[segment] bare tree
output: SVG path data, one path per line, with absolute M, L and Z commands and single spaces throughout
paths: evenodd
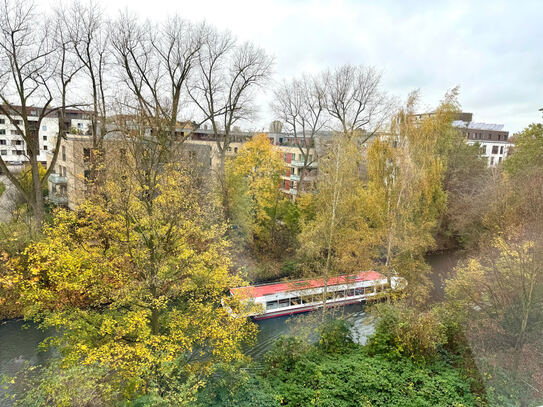
M 250 43 L 237 44 L 230 32 L 220 32 L 213 30 L 209 30 L 204 38 L 198 61 L 198 75 L 188 88 L 188 93 L 205 118 L 209 120 L 218 149 L 220 161 L 218 180 L 223 192 L 223 203 L 227 218 L 229 216 L 225 170 L 226 153 L 232 141 L 232 133 L 238 121 L 251 119 L 255 113 L 254 98 L 254 91 L 268 79 L 271 73 L 273 61 L 263 50 Z
M 5 161 L 0 156 L 0 168 L 21 194 L 32 210 L 37 228 L 41 228 L 44 217 L 44 204 L 42 188 L 54 166 L 59 152 L 58 148 L 62 134 L 57 137 L 57 144 L 53 152 L 53 164 L 47 170 L 44 176 L 40 177 L 38 157 L 40 153 L 39 140 L 39 130 L 42 121 L 45 117 L 62 115 L 65 110 L 68 86 L 78 70 L 77 66 L 69 62 L 67 51 L 69 44 L 60 26 L 56 26 L 39 15 L 33 4 L 22 0 L 4 0 L 0 6 L 0 113 L 7 117 L 26 144 L 26 156 L 30 166 L 32 178 L 32 191 L 26 190 L 15 174 L 9 170 Z M 57 98 L 59 103 L 55 108 L 51 105 Z
M 326 93 L 326 110 L 336 124 L 331 129 L 341 131 L 345 134 L 364 133 L 363 143 L 371 138 L 390 116 L 392 112 L 393 102 L 381 88 L 381 75 L 372 67 L 345 65 L 332 71 L 328 70 L 322 74 L 322 84 Z
M 106 124 L 107 112 L 106 96 L 108 73 L 110 62 L 110 44 L 109 33 L 106 28 L 102 10 L 99 4 L 91 0 L 85 5 L 78 1 L 74 1 L 68 8 L 61 7 L 56 10 L 57 17 L 64 26 L 68 36 L 73 45 L 72 49 L 80 63 L 90 83 L 91 107 L 91 131 L 93 148 L 101 149 L 104 138 L 107 132 Z
M 296 146 L 297 146 L 303 159 L 298 190 L 303 191 L 305 176 L 311 171 L 311 167 L 317 158 L 314 148 L 316 135 L 321 131 L 326 122 L 325 113 L 325 94 L 323 88 L 316 78 L 304 75 L 299 79 L 294 79 L 289 82 L 283 81 L 274 91 L 274 98 L 272 102 L 272 108 L 276 117 L 284 123 L 286 132 L 294 137 Z M 311 154 L 312 148 L 315 153 Z
M 167 120 L 172 140 L 177 139 L 176 129 L 182 107 L 186 105 L 187 98 L 184 92 L 186 84 L 197 60 L 203 37 L 207 29 L 205 25 L 195 25 L 177 16 L 172 17 L 160 24 L 154 24 L 150 22 L 140 23 L 137 18 L 124 14 L 113 25 L 111 36 L 113 48 L 116 60 L 121 70 L 120 74 L 130 93 L 135 96 L 137 105 L 133 106 L 133 110 L 145 115 L 151 122 L 155 119 L 163 128 L 163 121 Z

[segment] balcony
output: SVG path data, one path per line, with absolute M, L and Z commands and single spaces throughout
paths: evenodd
M 300 177 L 299 175 L 291 174 L 290 176 L 290 180 L 299 182 L 300 181 Z
M 66 184 L 67 182 L 67 177 L 63 176 L 62 176 L 59 174 L 54 173 L 49 176 L 49 181 L 53 184 Z
M 303 167 L 305 162 L 297 160 L 292 160 L 290 164 L 295 167 Z M 307 166 L 310 168 L 315 168 L 317 167 L 317 163 L 314 161 Z
M 67 195 L 62 195 L 57 193 L 53 193 L 49 195 L 49 201 L 54 204 L 57 205 L 66 206 L 68 203 L 68 199 Z
M 286 194 L 295 195 L 297 195 L 297 189 L 290 188 L 289 190 L 285 189 L 282 188 L 281 191 Z

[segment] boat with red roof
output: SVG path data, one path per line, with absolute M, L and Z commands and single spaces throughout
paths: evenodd
M 261 307 L 255 307 L 256 311 L 249 314 L 255 319 L 263 319 L 311 311 L 324 306 L 328 307 L 363 302 L 376 298 L 389 287 L 387 278 L 382 274 L 375 271 L 365 271 L 357 274 L 336 276 L 328 278 L 323 278 L 282 282 L 234 288 L 230 290 L 231 295 L 239 295 L 247 302 L 253 302 Z M 401 277 L 391 277 L 390 288 L 394 291 L 403 290 L 407 285 L 407 281 Z

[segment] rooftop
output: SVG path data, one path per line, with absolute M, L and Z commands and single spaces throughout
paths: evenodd
M 494 124 L 475 122 L 468 122 L 460 120 L 456 120 L 452 123 L 454 127 L 460 127 L 465 128 L 471 130 L 477 130 L 498 131 L 502 131 L 504 126 L 503 124 Z
M 301 280 L 260 285 L 234 288 L 230 290 L 231 294 L 233 295 L 237 293 L 251 297 L 261 297 L 267 295 L 277 294 L 282 292 L 295 291 L 303 289 L 323 287 L 325 284 L 326 279 L 320 278 L 321 279 L 307 280 Z M 327 280 L 328 285 L 352 284 L 357 282 L 378 280 L 385 278 L 382 274 L 375 271 L 366 271 L 353 275 L 332 277 Z

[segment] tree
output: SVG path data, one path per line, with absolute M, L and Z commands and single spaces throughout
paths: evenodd
M 198 203 L 202 199 L 188 168 L 182 167 L 175 152 L 168 148 L 169 127 L 166 121 L 162 133 L 149 134 L 145 127 L 135 128 L 133 124 L 108 147 L 107 170 L 95 193 L 74 212 L 62 210 L 57 211 L 52 225 L 45 230 L 44 240 L 30 245 L 24 254 L 25 268 L 19 258 L 12 262 L 11 283 L 19 287 L 26 317 L 36 319 L 44 325 L 58 328 L 61 334 L 49 339 L 58 348 L 65 366 L 85 365 L 107 369 L 111 382 L 130 395 L 148 393 L 166 396 L 173 381 L 187 383 L 187 393 L 200 384 L 218 361 L 228 362 L 242 358 L 241 343 L 252 338 L 254 330 L 238 300 L 227 295 L 228 288 L 244 284 L 237 274 L 231 273 L 228 247 L 222 225 L 211 224 Z M 233 318 L 221 303 L 230 307 L 241 318 Z
M 543 167 L 543 124 L 531 124 L 521 132 L 514 134 L 513 139 L 515 144 L 512 155 L 504 162 L 504 168 L 508 174 L 516 175 L 524 171 L 531 170 L 538 168 Z
M 57 18 L 63 26 L 72 45 L 71 51 L 76 57 L 90 82 L 91 110 L 91 121 L 92 147 L 98 149 L 102 148 L 103 140 L 107 132 L 106 124 L 107 112 L 106 94 L 110 72 L 111 46 L 109 35 L 100 5 L 92 1 L 85 5 L 78 1 L 74 1 L 68 8 L 60 7 L 56 10 Z
M 313 198 L 314 215 L 302 223 L 302 229 L 299 238 L 300 245 L 299 254 L 306 264 L 310 274 L 316 274 L 325 279 L 325 288 L 323 292 L 323 303 L 326 298 L 328 280 L 335 275 L 352 273 L 367 269 L 370 264 L 370 251 L 371 245 L 368 238 L 368 229 L 362 215 L 364 202 L 361 198 L 363 184 L 360 175 L 360 171 L 362 156 L 356 136 L 347 137 L 337 134 L 319 162 L 319 175 L 317 183 L 317 191 Z
M 381 88 L 381 74 L 371 67 L 348 65 L 343 65 L 334 70 L 327 70 L 322 75 L 322 86 L 324 90 L 326 99 L 325 105 L 329 116 L 333 119 L 331 123 L 332 129 L 347 134 L 355 132 L 360 132 L 364 134 L 363 142 L 369 140 L 388 120 L 392 112 L 393 102 Z
M 284 81 L 274 91 L 274 99 L 272 103 L 272 108 L 277 118 L 284 122 L 286 132 L 294 137 L 295 143 L 298 148 L 303 159 L 298 190 L 300 192 L 304 192 L 304 178 L 310 173 L 312 164 L 317 160 L 316 154 L 309 154 L 315 148 L 315 137 L 322 129 L 326 123 L 325 110 L 326 97 L 324 88 L 317 78 L 304 75 L 299 79 L 294 79 L 289 82 Z
M 257 134 L 252 139 L 241 147 L 236 157 L 227 162 L 226 168 L 228 184 L 230 189 L 229 196 L 232 200 L 230 205 L 233 209 L 234 223 L 238 225 L 243 229 L 248 240 L 257 250 L 264 250 L 270 245 L 278 225 L 278 211 L 281 200 L 285 199 L 279 188 L 282 174 L 284 173 L 285 167 L 279 150 L 273 146 L 265 134 Z
M 64 134 L 63 122 L 68 86 L 80 67 L 67 62 L 67 42 L 61 26 L 57 25 L 52 32 L 49 20 L 39 17 L 33 4 L 21 1 L 4 0 L 1 5 L 0 16 L 0 59 L 2 60 L 0 72 L 0 113 L 6 116 L 15 127 L 17 132 L 23 139 L 26 145 L 26 154 L 31 170 L 33 187 L 31 193 L 25 192 L 16 177 L 8 168 L 4 160 L 0 156 L 0 168 L 24 197 L 34 215 L 37 229 L 41 228 L 45 213 L 42 188 L 54 167 L 59 151 L 60 141 Z M 53 153 L 52 164 L 47 170 L 44 177 L 40 177 L 38 166 L 39 146 L 40 142 L 38 133 L 43 118 L 61 116 L 59 134 Z M 58 102 L 57 106 L 53 107 L 53 102 Z M 38 117 L 35 121 L 31 116 Z
M 182 120 L 181 113 L 187 106 L 185 88 L 196 66 L 202 43 L 207 34 L 208 28 L 203 24 L 195 25 L 175 15 L 158 25 L 150 22 L 142 23 L 135 17 L 124 13 L 112 25 L 110 34 L 114 57 L 120 69 L 119 73 L 127 90 L 129 102 L 123 101 L 125 109 L 138 115 L 145 115 L 149 121 L 155 120 L 163 127 L 167 122 L 172 142 L 181 142 L 190 135 L 190 131 L 186 133 L 177 132 L 178 121 Z M 207 115 L 203 121 L 208 120 Z
M 198 75 L 190 85 L 188 89 L 191 98 L 201 112 L 205 121 L 209 121 L 215 138 L 220 161 L 218 171 L 218 183 L 222 193 L 222 200 L 227 220 L 231 217 L 231 210 L 228 205 L 229 200 L 226 179 L 225 165 L 227 152 L 233 139 L 234 128 L 240 120 L 247 120 L 252 118 L 255 112 L 254 99 L 254 90 L 264 84 L 270 76 L 273 60 L 261 49 L 250 43 L 238 44 L 229 32 L 220 32 L 213 30 L 208 30 L 199 53 L 197 67 Z
M 420 301 L 424 298 L 425 280 L 422 271 L 426 268 L 423 257 L 427 250 L 434 245 L 434 233 L 446 204 L 446 194 L 443 190 L 442 184 L 450 142 L 446 136 L 452 129 L 452 122 L 456 109 L 455 92 L 448 94 L 433 116 L 421 122 L 417 122 L 413 119 L 418 93 L 411 94 L 405 109 L 401 110 L 393 120 L 390 135 L 374 141 L 368 151 L 367 165 L 368 181 L 366 192 L 368 207 L 367 218 L 377 245 L 381 248 L 378 259 L 382 264 L 381 268 L 389 280 L 395 273 L 401 273 L 410 280 L 410 292 Z
M 497 394 L 492 397 L 502 397 L 500 403 L 519 403 L 523 405 L 542 400 L 540 390 L 543 385 L 541 366 L 543 362 L 541 357 L 543 348 L 541 337 L 543 330 L 543 315 L 541 311 L 543 304 L 543 249 L 541 237 L 536 240 L 528 239 L 521 235 L 511 235 L 507 238 L 496 236 L 492 242 L 492 247 L 486 248 L 456 268 L 456 275 L 446 282 L 446 292 L 449 305 L 466 331 L 472 350 L 481 371 L 486 372 L 483 376 L 489 389 L 494 389 Z

